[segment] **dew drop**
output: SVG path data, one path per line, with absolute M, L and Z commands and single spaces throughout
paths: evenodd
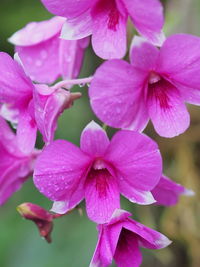
M 27 57 L 27 62 L 30 63 L 32 62 L 32 58 L 31 57 Z
M 66 57 L 65 58 L 66 62 L 71 62 L 72 60 L 73 59 L 69 56 L 68 56 Z
M 122 109 L 118 108 L 116 110 L 117 114 L 120 114 L 121 110 Z
M 79 87 L 84 87 L 85 85 L 85 83 L 81 83 L 80 82 Z
M 42 65 L 42 61 L 40 60 L 36 60 L 35 64 L 38 68 L 39 67 Z
M 41 53 L 41 55 L 42 59 L 46 59 L 47 57 L 47 51 L 46 50 L 42 50 Z

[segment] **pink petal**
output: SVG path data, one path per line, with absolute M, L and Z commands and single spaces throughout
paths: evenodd
M 32 152 L 34 148 L 36 140 L 37 128 L 35 121 L 30 115 L 28 111 L 25 111 L 21 113 L 19 117 L 19 123 L 17 129 L 16 138 L 17 136 L 17 142 L 18 146 L 20 149 L 24 154 L 28 154 Z
M 57 127 L 57 122 L 58 118 L 67 107 L 68 109 L 68 104 L 70 96 L 69 92 L 62 89 L 57 90 L 53 92 L 51 92 L 51 90 L 48 86 L 44 85 L 37 85 L 35 90 L 34 93 L 34 104 L 35 118 L 37 125 L 38 129 L 39 129 L 43 136 L 44 142 L 50 142 L 52 141 L 54 137 L 54 133 Z M 45 88 L 47 93 L 48 91 L 50 95 L 44 95 L 42 94 L 37 90 L 42 87 Z
M 148 107 L 149 115 L 156 131 L 160 136 L 167 137 L 173 137 L 178 135 L 184 132 L 189 126 L 190 121 L 189 114 L 179 92 L 176 87 L 171 84 L 165 80 L 161 79 L 161 80 L 153 84 L 149 85 L 148 94 L 149 92 L 148 99 Z
M 115 1 L 112 0 L 108 1 L 104 1 L 97 2 L 96 6 L 92 10 L 93 30 L 92 41 L 92 45 L 94 50 L 97 55 L 104 59 L 123 58 L 126 52 L 126 30 L 127 14 L 121 14 L 116 5 Z
M 139 71 L 134 68 L 126 62 L 121 60 L 111 60 L 102 64 L 97 70 L 91 83 L 89 90 L 90 102 L 93 110 L 98 117 L 105 123 L 112 127 L 121 128 L 125 128 L 129 127 L 136 130 L 140 130 L 144 128 L 148 120 L 148 115 L 146 109 L 144 105 L 143 94 L 143 88 L 144 84 L 147 74 Z
M 105 168 L 101 170 L 91 170 L 87 177 L 85 185 L 85 192 L 86 206 L 88 217 L 92 220 L 100 224 L 108 222 L 115 209 L 120 207 L 120 202 L 119 191 L 116 179 L 113 177 L 111 175 Z
M 66 141 L 61 140 L 57 140 L 52 143 L 43 150 L 36 163 L 34 174 L 34 182 L 39 191 L 47 197 L 54 201 L 62 201 L 69 200 L 70 196 L 77 187 L 82 178 L 84 178 L 84 175 L 90 163 L 90 158 L 83 153 L 79 148 L 72 144 Z
M 82 152 L 83 151 L 89 155 L 93 157 L 99 157 L 103 156 L 109 144 L 110 143 L 106 133 L 98 124 L 93 121 L 91 121 L 85 128 L 82 133 L 81 135 L 81 139 L 80 144 Z
M 33 22 L 29 23 L 22 29 L 13 34 L 9 39 L 9 41 L 13 44 L 17 46 L 32 46 L 48 40 L 57 35 L 61 30 L 62 26 L 66 19 L 61 17 L 53 17 L 52 19 L 44 21 L 38 22 Z
M 99 225 L 99 234 L 98 241 L 93 257 L 89 266 L 90 267 L 100 267 L 104 266 L 106 267 L 111 265 L 112 263 L 113 255 L 112 246 L 112 242 L 110 238 L 109 232 L 103 225 Z M 118 236 L 120 233 L 121 229 L 119 226 L 117 230 L 118 233 L 115 232 L 115 236 Z M 113 243 L 117 243 L 117 241 L 116 241 Z
M 24 107 L 28 103 L 32 96 L 33 84 L 32 86 L 31 80 L 27 77 L 22 68 L 22 67 L 7 54 L 3 52 L 0 52 L 0 102 L 3 102 L 10 103 L 18 107 Z
M 72 79 L 77 78 L 80 72 L 82 65 L 84 57 L 85 50 L 89 44 L 89 38 L 85 38 L 80 40 L 74 41 L 60 40 L 59 55 L 59 59 L 60 73 L 64 79 Z
M 163 41 L 164 38 L 162 32 L 162 28 L 164 23 L 163 8 L 159 0 L 123 0 L 124 3 L 132 20 L 134 25 L 139 33 L 149 40 L 151 42 L 156 45 L 161 45 Z
M 198 37 L 186 34 L 177 34 L 169 37 L 165 42 L 162 47 L 160 51 L 160 55 L 158 65 L 158 71 L 164 75 L 168 80 L 179 83 L 184 86 L 200 90 L 199 76 L 200 68 L 200 38 Z
M 63 201 L 55 201 L 53 204 L 51 211 L 52 211 L 59 214 L 64 214 L 69 211 L 76 207 L 84 198 L 84 179 L 75 181 L 73 186 L 69 191 L 68 189 L 68 194 L 65 195 L 65 200 Z
M 136 234 L 140 244 L 142 246 L 149 249 L 160 249 L 165 247 L 169 245 L 171 242 L 169 239 L 162 234 L 150 228 L 149 228 L 142 224 L 131 219 L 128 219 L 123 225 L 124 228 Z
M 32 154 L 27 156 L 22 153 L 17 145 L 16 136 L 6 122 L 0 117 L 0 129 L 1 127 L 0 136 L 0 193 L 0 206 L 15 192 L 20 189 L 23 183 L 24 183 L 28 176 L 33 170 L 33 161 L 36 156 Z
M 129 217 L 133 215 L 129 212 L 125 210 L 120 209 L 116 209 L 112 215 L 112 216 L 109 222 L 109 225 L 115 224 L 125 220 Z
M 61 40 L 59 37 L 63 23 L 64 23 L 65 19 L 60 17 L 54 17 L 53 19 L 36 23 L 31 23 L 26 27 L 15 34 L 12 39 L 16 40 L 15 42 L 13 41 L 16 45 L 16 49 L 22 62 L 27 74 L 31 77 L 31 79 L 41 83 L 53 83 L 59 76 L 63 75 L 64 78 L 73 78 L 78 76 L 82 63 L 85 48 L 88 46 L 89 40 L 71 41 Z M 34 37 L 31 40 L 30 35 Z
M 0 205 L 2 205 L 17 191 L 21 188 L 23 184 L 27 179 L 29 174 L 31 174 L 32 170 L 31 166 L 30 161 L 17 159 L 10 157 L 10 161 L 9 162 L 7 158 L 7 164 L 9 164 L 9 166 L 2 165 L 2 163 L 3 157 L 1 157 L 0 170 Z M 22 173 L 21 172 L 22 169 L 26 170 L 26 172 Z
M 53 83 L 61 74 L 59 66 L 59 44 L 60 46 L 59 34 L 56 35 L 52 37 L 52 38 L 40 43 L 32 46 L 17 46 L 16 49 L 20 57 L 21 61 L 22 61 L 27 74 L 31 77 L 32 80 L 42 83 Z
M 200 105 L 200 90 L 193 88 L 192 88 L 185 86 L 181 85 L 183 84 L 173 82 L 173 83 L 179 90 L 182 96 L 183 100 L 191 104 L 198 105 Z
M 98 242 L 92 260 L 90 264 L 90 267 L 95 267 L 110 266 L 112 262 L 113 258 L 117 245 L 118 241 L 122 228 L 123 224 L 123 220 L 126 220 L 131 214 L 125 211 L 118 209 L 116 209 L 113 214 L 108 224 L 100 225 L 98 226 L 99 234 Z
M 148 137 L 144 135 L 137 132 L 131 131 L 119 131 L 113 137 L 110 144 L 105 156 L 105 160 L 114 166 L 116 170 L 116 174 L 120 182 L 120 185 L 123 184 L 122 189 L 120 186 L 120 190 L 123 190 L 123 194 L 127 194 L 128 197 L 130 197 L 131 188 L 129 191 L 126 191 L 127 184 L 134 189 L 131 191 L 133 192 L 132 197 L 136 200 L 141 192 L 142 191 L 149 191 L 155 187 L 159 180 L 161 176 L 162 170 L 162 161 L 161 156 L 156 143 Z M 134 190 L 137 190 L 136 194 L 134 194 Z
M 69 18 L 73 18 L 82 14 L 83 13 L 93 5 L 97 0 L 83 0 L 79 1 L 65 0 L 59 1 L 61 0 L 41 0 L 41 1 L 47 9 L 50 12 L 57 15 Z
M 64 23 L 61 34 L 61 38 L 68 40 L 74 40 L 81 39 L 88 36 L 92 34 L 92 24 L 91 11 L 89 8 L 87 11 L 76 17 L 69 19 Z
M 131 44 L 130 53 L 130 57 L 131 65 L 146 72 L 154 70 L 156 65 L 159 54 L 159 50 L 154 46 L 148 42 L 144 39 L 138 36 L 134 36 L 134 37 Z
M 13 154 L 17 157 L 18 156 L 24 156 L 24 154 L 22 153 L 17 145 L 16 138 L 16 136 L 4 119 L 1 116 L 0 118 L 0 130 L 1 128 L 0 135 L 0 142 L 1 144 L 8 153 Z
M 12 105 L 4 103 L 0 105 L 0 116 L 1 116 L 6 120 L 10 122 L 14 125 L 17 125 L 18 121 L 19 113 L 19 109 L 17 108 L 13 108 Z
M 142 205 L 148 205 L 156 202 L 156 201 L 150 191 L 144 191 L 136 189 L 135 190 L 131 183 L 128 182 L 130 181 L 123 179 L 125 178 L 121 177 L 122 180 L 119 181 L 119 186 L 121 194 L 125 196 L 128 200 L 134 203 L 136 203 Z
M 139 248 L 137 237 L 132 233 L 131 232 L 124 229 L 122 229 L 117 246 L 117 248 L 114 255 L 114 258 L 118 267 L 139 267 L 142 262 L 142 256 L 140 251 Z
M 156 186 L 152 191 L 152 193 L 157 202 L 156 204 L 161 205 L 167 206 L 171 206 L 177 204 L 180 195 L 192 195 L 192 193 L 195 194 L 192 191 L 187 189 L 183 186 L 174 182 L 167 177 L 163 175 L 160 180 L 158 184 Z

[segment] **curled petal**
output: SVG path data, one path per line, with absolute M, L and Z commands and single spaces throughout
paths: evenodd
M 124 223 L 123 227 L 128 230 L 136 234 L 141 246 L 150 249 L 160 249 L 165 247 L 172 243 L 171 242 L 167 237 L 160 233 L 150 228 L 149 228 L 142 224 L 131 219 L 129 219 Z
M 171 180 L 167 177 L 163 175 L 162 176 L 159 182 L 156 186 L 152 191 L 152 193 L 157 202 L 155 203 L 158 205 L 171 206 L 177 204 L 180 195 L 186 195 L 190 196 L 194 195 L 194 192 L 191 190 L 186 189 L 185 187 L 179 184 L 178 184 Z
M 123 229 L 122 229 L 114 256 L 115 261 L 118 267 L 139 267 L 142 262 L 142 257 L 139 247 L 138 241 L 134 234 L 130 232 Z
M 45 85 L 37 85 L 36 87 L 35 85 L 34 98 L 34 102 L 35 118 L 37 125 L 38 128 L 42 134 L 45 142 L 50 142 L 53 140 L 55 131 L 57 126 L 57 122 L 58 118 L 61 114 L 66 108 L 70 107 L 71 101 L 70 96 L 70 92 L 60 89 L 53 91 L 47 86 Z M 41 87 L 42 87 L 44 91 L 46 89 L 45 95 L 41 94 Z M 49 95 L 46 94 L 49 92 Z
M 61 31 L 62 26 L 66 19 L 61 17 L 53 17 L 52 19 L 44 21 L 38 22 L 32 22 L 28 24 L 22 29 L 13 34 L 9 39 L 9 41 L 13 44 L 17 46 L 32 46 L 48 40 L 55 36 L 56 35 Z
M 66 79 L 70 79 L 77 78 L 80 72 L 84 58 L 85 50 L 89 44 L 89 38 L 82 38 L 84 39 L 69 41 L 60 39 L 59 50 L 59 64 L 60 68 L 59 72 L 65 80 Z
M 23 153 L 26 154 L 30 154 L 33 150 L 35 145 L 37 132 L 37 126 L 35 121 L 32 117 L 28 111 L 23 111 L 19 116 L 19 122 L 16 135 L 17 141 L 18 146 Z
M 117 245 L 117 241 L 119 237 L 121 229 L 121 227 L 117 225 L 117 227 L 107 230 L 107 228 L 102 225 L 99 225 L 99 232 L 98 241 L 93 257 L 89 266 L 90 267 L 96 267 L 109 266 L 112 264 L 113 256 L 115 249 Z

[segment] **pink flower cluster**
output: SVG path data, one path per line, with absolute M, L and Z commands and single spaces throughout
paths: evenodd
M 79 1 L 65 0 L 41 0 L 46 8 L 56 16 L 49 20 L 40 22 L 32 22 L 11 36 L 9 40 L 15 47 L 16 53 L 13 60 L 7 53 L 0 52 L 0 153 L 1 157 L 0 168 L 0 204 L 2 204 L 20 187 L 30 174 L 34 172 L 33 177 L 34 183 L 38 190 L 53 202 L 52 212 L 64 214 L 76 207 L 85 198 L 87 216 L 98 225 L 99 237 L 97 245 L 90 267 L 105 267 L 111 265 L 113 258 L 119 267 L 139 267 L 143 259 L 139 247 L 158 249 L 165 247 L 171 243 L 165 236 L 129 218 L 131 214 L 121 209 L 120 194 L 130 201 L 141 205 L 154 204 L 168 206 L 176 204 L 180 195 L 192 195 L 193 192 L 174 182 L 164 175 L 162 169 L 162 159 L 157 144 L 142 132 L 150 119 L 157 133 L 164 137 L 173 137 L 182 133 L 189 127 L 189 114 L 184 102 L 200 105 L 200 37 L 184 34 L 175 34 L 165 39 L 162 29 L 164 22 L 162 4 L 157 0 L 85 0 Z M 101 121 L 112 127 L 121 129 L 109 140 L 105 130 L 92 120 L 81 133 L 80 148 L 65 140 L 54 140 L 58 117 L 71 106 L 74 100 L 81 97 L 81 93 L 71 93 L 72 84 L 90 83 L 89 96 L 92 109 Z M 28 204 L 23 207 L 22 215 L 40 225 L 39 230 L 49 241 L 52 225 L 53 215 L 34 205 Z M 77 79 L 82 65 L 85 50 L 89 44 L 89 35 L 92 35 L 92 46 L 96 54 L 104 59 L 108 59 L 95 72 L 93 77 Z M 126 25 L 129 16 L 135 28 L 143 37 L 134 36 L 130 50 L 130 63 L 120 59 L 126 54 Z M 41 152 L 34 148 L 38 131 L 42 134 L 45 145 Z M 15 134 L 12 130 L 6 120 L 17 129 Z M 65 79 L 55 83 L 59 77 Z

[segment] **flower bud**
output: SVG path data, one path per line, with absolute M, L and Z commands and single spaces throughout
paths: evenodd
M 21 216 L 28 220 L 32 220 L 36 225 L 38 228 L 40 235 L 40 236 L 44 237 L 47 242 L 50 243 L 51 243 L 51 234 L 53 227 L 53 223 L 54 215 L 50 213 L 46 210 L 39 206 L 31 203 L 23 203 L 17 207 L 17 211 L 19 212 Z

